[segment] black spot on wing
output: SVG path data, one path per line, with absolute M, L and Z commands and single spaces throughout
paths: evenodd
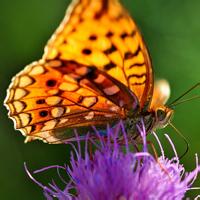
M 115 67 L 117 67 L 115 66 L 117 65 L 112 62 L 108 63 L 108 64 L 104 66 L 104 70 L 109 70 Z
M 45 103 L 45 99 L 40 99 L 36 101 L 36 104 L 44 104 Z
M 123 39 L 124 39 L 129 35 L 127 33 L 123 33 L 119 36 Z
M 139 85 L 137 86 L 142 85 L 146 83 L 146 80 L 142 81 L 144 82 L 139 82 L 131 83 L 131 85 Z
M 90 35 L 89 40 L 93 41 L 97 40 L 97 36 L 95 35 Z
M 86 55 L 89 55 L 93 52 L 91 50 L 86 48 L 87 49 L 83 49 L 82 52 L 82 53 Z
M 129 79 L 134 77 L 138 79 L 139 80 L 136 80 L 130 84 L 133 85 L 141 85 L 145 84 L 146 80 L 146 73 L 141 73 L 143 74 L 133 74 L 128 76 L 128 80 Z M 140 79 L 143 78 L 145 79 L 141 82 Z
M 146 64 L 143 62 L 141 63 L 135 63 L 131 65 L 130 65 L 129 69 L 131 69 L 135 67 L 141 67 Z
M 124 59 L 130 59 L 138 55 L 141 50 L 140 46 L 139 45 L 137 49 L 134 53 L 130 52 L 126 52 L 124 56 Z
M 133 77 L 137 78 L 141 78 L 146 77 L 146 73 L 141 73 L 143 74 L 132 74 L 128 76 L 129 79 Z
M 39 114 L 41 117 L 45 117 L 48 116 L 48 111 L 44 110 L 43 110 L 39 112 Z
M 112 43 L 112 46 L 108 49 L 103 52 L 106 54 L 110 54 L 116 51 L 117 49 Z
M 57 83 L 57 81 L 53 79 L 49 79 L 46 83 L 47 86 L 50 87 L 54 87 Z
M 108 33 L 107 31 L 106 37 L 108 37 L 109 38 L 113 36 L 115 34 L 113 32 L 109 31 Z

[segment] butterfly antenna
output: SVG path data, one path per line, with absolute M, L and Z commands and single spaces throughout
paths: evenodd
M 186 138 L 171 122 L 169 124 L 175 131 L 184 141 L 186 145 L 186 149 L 184 153 L 178 158 L 181 159 L 188 153 L 189 149 L 189 144 Z
M 196 96 L 192 98 L 184 100 L 179 103 L 178 101 L 181 99 L 190 92 L 196 88 L 200 86 L 200 82 L 198 83 L 193 86 L 188 90 L 185 92 L 180 96 L 172 102 L 169 104 L 167 105 L 170 107 L 175 106 L 173 105 L 178 105 L 178 104 L 188 101 L 192 99 L 200 98 L 200 96 Z
M 199 95 L 197 96 L 196 96 L 186 99 L 176 102 L 173 102 L 175 103 L 168 105 L 172 107 L 173 107 L 186 102 L 196 99 L 200 99 L 200 95 Z

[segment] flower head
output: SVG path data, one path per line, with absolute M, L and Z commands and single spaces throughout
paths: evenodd
M 46 187 L 37 182 L 31 175 L 29 171 L 27 171 L 30 177 L 39 185 L 43 188 L 46 198 L 50 200 L 53 196 L 59 199 L 94 200 L 131 200 L 176 199 L 182 199 L 187 191 L 189 190 L 199 171 L 198 165 L 193 172 L 185 173 L 184 167 L 180 164 L 177 156 L 171 159 L 166 159 L 163 154 L 160 158 L 156 159 L 147 152 L 146 137 L 146 133 L 143 125 L 138 127 L 143 141 L 143 150 L 140 152 L 131 152 L 127 140 L 127 136 L 122 122 L 120 122 L 117 129 L 114 131 L 108 127 L 106 140 L 96 132 L 99 137 L 100 144 L 95 143 L 98 146 L 91 159 L 87 149 L 88 145 L 89 139 L 86 140 L 86 148 L 83 156 L 80 149 L 80 142 L 78 142 L 78 150 L 75 148 L 76 155 L 72 153 L 70 162 L 71 166 L 66 166 L 65 169 L 71 180 L 67 185 L 64 190 L 58 188 L 55 183 L 51 183 L 50 187 Z M 125 149 L 119 144 L 118 137 L 121 132 L 124 135 Z M 71 189 L 76 190 L 76 195 L 74 197 L 71 193 Z M 40 170 L 41 171 L 51 168 L 50 167 Z

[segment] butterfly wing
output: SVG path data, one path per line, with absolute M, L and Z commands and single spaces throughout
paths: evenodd
M 168 82 L 169 81 L 163 80 L 165 79 L 162 79 L 155 81 L 153 93 L 152 100 L 150 106 L 150 110 L 154 110 L 155 112 L 156 108 L 157 108 L 161 106 L 164 106 L 168 99 L 169 99 L 170 95 L 170 86 Z
M 28 66 L 14 78 L 8 90 L 8 94 L 5 103 L 9 111 L 9 115 L 13 120 L 15 124 L 15 128 L 20 130 L 23 135 L 27 136 L 27 141 L 38 139 L 51 143 L 58 143 L 64 140 L 71 139 L 72 135 L 67 134 L 63 134 L 62 129 L 86 126 L 91 125 L 98 125 L 105 124 L 109 121 L 110 123 L 125 117 L 125 107 L 132 104 L 138 105 L 129 90 L 122 84 L 105 73 L 100 71 L 96 68 L 89 67 L 70 61 L 52 60 L 48 62 L 41 60 Z
M 103 71 L 104 71 L 128 87 L 137 97 L 140 103 L 141 108 L 148 103 L 152 95 L 153 82 L 152 69 L 151 64 L 147 50 L 140 33 L 135 23 L 121 5 L 118 0 L 80 0 L 78 1 L 74 1 L 68 10 L 63 21 L 48 43 L 45 49 L 44 59 L 55 59 L 72 60 L 88 66 L 94 66 Z
M 70 127 L 78 127 L 92 125 L 99 125 L 125 118 L 127 113 L 131 109 L 138 110 L 139 103 L 142 109 L 147 102 L 147 105 L 152 94 L 152 70 L 150 60 L 145 45 L 139 32 L 134 22 L 122 7 L 117 0 L 74 0 L 68 11 L 64 20 L 50 40 L 45 48 L 45 52 L 41 60 L 30 65 L 13 79 L 5 102 L 9 110 L 9 114 L 15 123 L 15 127 L 21 131 L 29 140 L 40 138 L 45 141 L 52 143 L 57 143 L 67 139 L 71 138 L 71 135 L 60 136 L 59 129 Z

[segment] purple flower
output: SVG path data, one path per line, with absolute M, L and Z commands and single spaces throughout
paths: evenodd
M 183 198 L 188 190 L 190 190 L 193 183 L 196 178 L 199 171 L 197 156 L 196 155 L 197 165 L 195 170 L 189 173 L 185 173 L 185 169 L 179 162 L 179 160 L 175 152 L 175 157 L 171 159 L 165 158 L 164 153 L 157 160 L 147 152 L 146 137 L 146 133 L 143 124 L 138 127 L 143 140 L 143 150 L 140 152 L 134 152 L 130 150 L 127 140 L 127 136 L 122 122 L 120 122 L 117 129 L 114 131 L 108 127 L 106 141 L 96 130 L 96 133 L 99 137 L 99 143 L 96 143 L 94 140 L 86 139 L 85 151 L 83 156 L 81 150 L 79 141 L 77 149 L 72 145 L 75 151 L 71 156 L 70 166 L 60 167 L 62 166 L 51 166 L 35 172 L 37 173 L 52 168 L 59 168 L 64 169 L 71 178 L 71 182 L 67 183 L 64 190 L 59 189 L 54 182 L 47 187 L 36 181 L 28 170 L 26 170 L 30 178 L 34 180 L 39 186 L 43 188 L 46 198 L 50 200 L 55 197 L 61 200 L 108 200 L 133 200 L 176 199 L 178 200 Z M 87 149 L 88 147 L 88 142 L 93 142 L 97 147 L 91 159 Z M 123 141 L 118 139 L 121 132 L 123 135 Z M 175 150 L 173 144 L 167 135 L 166 135 L 174 150 Z M 163 150 L 159 140 L 158 141 L 162 153 Z M 118 143 L 125 142 L 125 147 Z M 72 194 L 72 190 L 76 191 L 75 195 Z M 154 134 L 157 140 L 157 136 Z

